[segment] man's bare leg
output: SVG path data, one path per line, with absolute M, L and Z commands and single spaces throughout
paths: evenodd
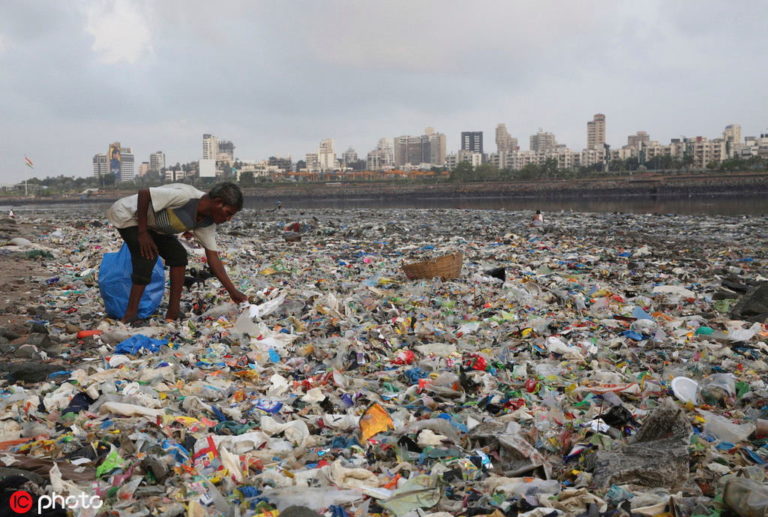
M 138 318 L 137 314 L 140 301 L 146 286 L 147 285 L 132 284 L 127 307 L 121 322 L 126 323 L 131 323 L 137 320 Z
M 174 266 L 170 268 L 170 291 L 169 296 L 168 309 L 165 316 L 166 320 L 175 320 L 179 318 L 180 312 L 180 302 L 184 281 L 186 266 Z

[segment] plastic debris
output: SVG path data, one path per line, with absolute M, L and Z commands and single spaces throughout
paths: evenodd
M 141 334 L 137 334 L 119 343 L 115 348 L 115 353 L 122 354 L 136 354 L 140 353 L 144 350 L 151 352 L 158 352 L 161 346 L 167 345 L 168 341 L 155 339 L 145 336 Z
M 566 213 L 548 215 L 546 228 L 529 228 L 527 214 L 507 211 L 435 210 L 306 210 L 244 211 L 220 234 L 221 253 L 234 284 L 250 301 L 236 307 L 206 270 L 203 249 L 191 248 L 179 323 L 152 316 L 135 329 L 106 315 L 97 284 L 102 254 L 116 251 L 119 240 L 100 214 L 86 209 L 28 216 L 35 229 L 24 235 L 32 246 L 4 246 L 0 251 L 29 267 L 28 289 L 9 289 L 8 298 L 34 290 L 33 298 L 5 305 L 5 315 L 18 318 L 0 330 L 2 385 L 0 398 L 0 464 L 23 477 L 30 489 L 99 496 L 104 515 L 364 516 L 459 515 L 716 515 L 720 512 L 762 512 L 768 460 L 768 332 L 759 288 L 768 276 L 766 218 Z M 408 280 L 400 266 L 461 253 L 461 273 Z

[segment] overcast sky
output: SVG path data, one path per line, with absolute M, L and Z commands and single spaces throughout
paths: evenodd
M 741 123 L 744 136 L 768 132 L 768 3 L 764 0 L 726 1 L 690 0 L 567 1 L 341 0 L 202 1 L 194 0 L 1 0 L 0 5 L 0 184 L 36 177 L 92 175 L 92 158 L 114 140 L 134 149 L 137 165 L 156 150 L 164 151 L 170 164 L 200 159 L 203 132 L 234 141 L 236 158 L 251 160 L 290 155 L 295 161 L 316 150 L 320 139 L 333 137 L 339 154 L 351 146 L 364 158 L 381 137 L 421 133 L 428 125 L 447 135 L 448 152 L 458 149 L 460 131 L 484 130 L 485 152 L 495 151 L 494 128 L 502 121 L 527 150 L 529 136 L 540 128 L 555 133 L 558 141 L 580 151 L 586 144 L 586 123 L 597 112 L 606 114 L 608 144 L 625 145 L 627 135 L 643 129 L 662 144 L 680 135 L 718 137 L 727 123 Z M 33 172 L 24 167 L 25 153 L 36 163 Z

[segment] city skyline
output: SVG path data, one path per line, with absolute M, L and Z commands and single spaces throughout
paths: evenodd
M 613 147 L 625 145 L 627 137 L 643 130 L 662 143 L 681 136 L 717 138 L 728 124 L 740 124 L 744 136 L 768 132 L 768 100 L 762 92 L 768 73 L 761 64 L 768 39 L 762 26 L 768 7 L 764 2 L 729 3 L 713 1 L 668 4 L 661 1 L 563 4 L 557 3 L 484 2 L 468 12 L 457 2 L 362 4 L 297 2 L 290 4 L 224 2 L 214 15 L 200 2 L 86 1 L 71 5 L 51 1 L 29 2 L 10 0 L 0 10 L 0 107 L 5 115 L 0 123 L 0 184 L 14 183 L 32 176 L 89 176 L 91 159 L 108 142 L 122 142 L 133 149 L 137 166 L 160 148 L 171 163 L 200 159 L 200 134 L 223 135 L 237 144 L 236 156 L 249 161 L 289 155 L 296 161 L 315 151 L 321 139 L 333 138 L 338 154 L 351 147 L 362 157 L 376 147 L 379 138 L 418 134 L 427 125 L 446 135 L 448 153 L 459 149 L 461 131 L 482 130 L 487 152 L 494 150 L 494 129 L 501 122 L 523 148 L 539 127 L 556 135 L 557 141 L 577 150 L 587 147 L 585 125 L 598 112 L 608 115 L 606 142 Z M 24 155 L 34 160 L 34 171 L 24 166 Z

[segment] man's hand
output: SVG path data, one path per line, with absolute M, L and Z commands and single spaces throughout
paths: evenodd
M 139 241 L 141 255 L 145 258 L 149 260 L 155 259 L 158 253 L 157 247 L 154 241 L 150 235 L 147 231 L 139 231 L 138 236 L 138 243 Z
M 243 293 L 237 290 L 232 291 L 234 292 L 230 292 L 231 299 L 237 304 L 240 304 L 248 301 L 248 297 Z

